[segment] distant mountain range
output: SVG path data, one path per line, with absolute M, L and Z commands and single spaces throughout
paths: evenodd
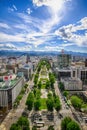
M 54 51 L 50 52 L 52 51 L 44 52 L 46 51 L 43 52 L 39 51 L 35 51 L 23 52 L 15 51 L 1 50 L 0 52 L 0 56 L 19 56 L 25 54 L 27 54 L 31 56 L 39 56 L 52 55 L 57 55 L 61 53 L 61 52 Z M 65 54 L 70 54 L 74 56 L 78 56 L 87 57 L 87 53 L 74 52 L 70 51 L 64 51 Z

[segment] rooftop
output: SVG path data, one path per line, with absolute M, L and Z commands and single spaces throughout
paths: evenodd
M 5 85 L 5 81 L 1 82 L 2 83 L 2 87 L 1 85 L 0 90 L 10 89 L 11 88 L 15 86 L 16 84 L 20 79 L 21 78 L 16 77 L 18 78 L 14 78 L 16 79 L 10 81 L 10 85 L 8 86 Z

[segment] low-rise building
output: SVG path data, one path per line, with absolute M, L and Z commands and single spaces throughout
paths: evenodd
M 78 79 L 72 78 L 63 78 L 62 80 L 61 78 L 61 83 L 62 81 L 64 85 L 64 89 L 67 90 L 74 90 L 72 91 L 77 90 L 82 90 L 82 81 L 81 80 L 77 78 Z

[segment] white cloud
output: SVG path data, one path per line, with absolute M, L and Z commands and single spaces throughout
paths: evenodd
M 30 15 L 32 11 L 30 8 L 27 8 L 26 12 Z
M 16 50 L 18 48 L 11 43 L 6 43 L 4 44 L 0 44 L 0 49 L 2 50 L 6 50 L 4 49 L 9 50 Z
M 11 43 L 2 43 L 4 44 L 0 44 L 0 50 L 12 50 L 17 51 L 15 50 L 20 51 L 27 51 L 32 50 L 32 46 L 30 45 L 21 46 L 19 47 Z
M 7 34 L 0 32 L 0 42 L 25 42 L 24 36 L 20 34 L 15 35 Z
M 9 29 L 10 27 L 5 23 L 0 23 L 0 28 L 4 28 Z
M 14 5 L 13 4 L 13 9 L 17 11 L 17 7 Z
M 67 5 L 67 0 L 33 0 L 33 4 L 37 6 L 38 7 L 43 6 L 43 5 L 47 7 L 48 7 L 48 12 L 46 13 L 50 13 L 51 17 L 52 18 L 50 18 L 44 23 L 42 27 L 43 27 L 45 33 L 49 32 L 52 28 L 53 26 L 59 23 L 64 16 L 65 8 Z
M 17 47 L 18 50 L 30 50 L 34 47 L 35 49 L 39 48 L 39 45 L 41 45 L 40 47 L 44 48 L 45 46 L 45 50 L 54 50 L 58 51 L 62 49 L 68 47 L 66 46 L 71 46 L 75 43 L 79 46 L 85 46 L 87 43 L 87 34 L 86 30 L 85 33 L 83 35 L 77 34 L 77 30 L 78 31 L 82 30 L 83 31 L 87 29 L 87 17 L 84 18 L 79 21 L 75 24 L 70 24 L 66 26 L 64 26 L 58 29 L 55 33 L 53 32 L 54 26 L 57 27 L 56 25 L 58 25 L 62 18 L 62 15 L 61 15 L 65 9 L 65 6 L 67 2 L 67 1 L 71 2 L 68 0 L 56 0 L 56 3 L 55 0 L 37 0 L 37 4 L 36 2 L 35 4 L 36 0 L 32 0 L 35 5 L 39 7 L 44 5 L 48 7 L 45 7 L 49 10 L 46 12 L 51 14 L 48 19 L 42 19 L 34 17 L 30 16 L 32 15 L 27 15 L 31 13 L 30 7 L 26 10 L 30 12 L 24 13 L 17 13 L 18 20 L 18 24 L 17 22 L 12 24 L 13 27 L 11 31 L 15 33 L 12 34 L 9 30 L 9 34 L 4 33 L 0 32 L 0 43 L 4 43 L 8 42 L 15 43 L 21 42 L 19 43 L 22 44 L 22 42 L 27 44 L 28 45 L 19 48 Z M 59 40 L 63 42 L 64 40 L 64 44 L 58 45 L 57 40 Z M 3 25 L 1 24 L 2 27 L 8 28 L 9 26 L 7 25 Z M 58 37 L 58 38 L 56 37 L 57 35 Z
M 14 4 L 12 7 L 8 7 L 8 12 L 12 12 L 17 11 L 17 8 Z
M 67 41 L 75 43 L 79 46 L 83 46 L 87 45 L 87 32 L 86 34 L 87 26 L 87 17 L 86 17 L 82 19 L 78 22 L 76 23 L 78 24 L 70 24 L 66 26 L 63 26 L 57 30 L 55 32 L 56 35 L 61 37 L 63 40 L 67 40 Z M 78 33 L 78 31 L 84 31 L 84 35 L 82 32 L 82 34 Z
M 52 46 L 45 46 L 45 50 L 43 51 L 62 51 L 60 50 L 64 48 L 60 46 L 54 46 L 56 47 Z
M 9 7 L 8 10 L 8 12 L 13 12 L 14 10 L 14 9 Z

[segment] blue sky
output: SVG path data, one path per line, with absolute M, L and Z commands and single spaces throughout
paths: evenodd
M 0 0 L 0 50 L 7 50 L 28 51 L 60 51 L 63 49 L 69 51 L 83 52 L 87 52 L 87 0 Z

